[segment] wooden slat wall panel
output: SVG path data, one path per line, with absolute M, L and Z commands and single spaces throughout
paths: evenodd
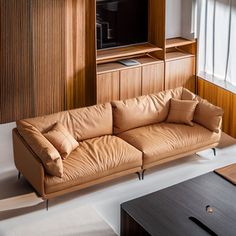
M 0 0 L 0 123 L 4 123 L 25 117 L 31 116 L 34 111 L 33 105 L 34 101 L 32 86 L 33 86 L 32 77 L 32 60 L 30 52 L 31 46 L 30 41 L 31 37 L 30 32 L 30 0 Z
M 80 107 L 96 103 L 96 61 L 95 38 L 95 0 L 0 0 L 0 79 L 0 123 L 14 121 L 18 119 L 48 114 L 67 109 Z
M 206 99 L 210 102 L 214 104 L 223 108 L 224 110 L 223 123 L 222 125 L 223 131 L 232 136 L 236 139 L 236 121 L 235 123 L 236 117 L 236 94 L 233 93 L 222 88 L 203 79 L 198 78 L 198 95 Z
M 64 0 L 33 0 L 31 3 L 31 9 L 32 31 L 33 35 L 32 38 L 33 70 L 35 111 L 35 116 L 48 114 L 64 110 L 65 90 L 65 65 L 64 32 Z

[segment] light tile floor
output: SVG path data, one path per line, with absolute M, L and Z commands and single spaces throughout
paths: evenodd
M 220 148 L 217 149 L 217 156 L 214 158 L 212 150 L 207 150 L 192 156 L 186 157 L 158 167 L 146 171 L 144 181 L 138 181 L 137 175 L 132 175 L 115 180 L 111 182 L 92 187 L 84 190 L 53 199 L 50 203 L 48 212 L 43 208 L 33 212 L 4 220 L 0 222 L 0 234 L 6 230 L 17 225 L 22 225 L 30 219 L 31 225 L 38 221 L 42 217 L 51 217 L 51 220 L 59 214 L 66 214 L 79 207 L 86 205 L 93 207 L 105 220 L 114 230 L 118 235 L 119 233 L 120 204 L 125 201 L 142 196 L 147 194 L 167 187 L 209 172 L 217 168 L 236 162 L 236 145 L 226 146 L 236 140 L 224 139 Z M 11 174 L 17 174 L 14 170 Z

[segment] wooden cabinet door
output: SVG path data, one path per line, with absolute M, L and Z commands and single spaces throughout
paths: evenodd
M 120 98 L 121 100 L 131 98 L 137 97 L 141 95 L 141 67 L 139 67 L 137 68 L 127 69 L 120 71 Z
M 142 95 L 145 95 L 159 92 L 163 90 L 164 88 L 164 63 L 157 63 L 159 64 L 146 65 L 142 67 Z
M 119 100 L 119 72 L 115 71 L 117 72 L 111 72 L 97 75 L 97 104 L 99 104 L 109 102 L 113 100 Z
M 167 61 L 166 64 L 166 74 L 165 85 L 165 89 L 170 89 L 182 86 L 192 91 L 193 92 L 195 92 L 195 57 L 191 57 L 175 60 Z

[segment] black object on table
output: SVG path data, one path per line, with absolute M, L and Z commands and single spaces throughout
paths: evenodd
M 163 236 L 178 235 L 198 236 L 205 235 L 219 235 L 236 236 L 236 187 L 229 182 L 213 172 L 209 173 L 181 183 L 153 193 L 147 195 L 121 204 L 121 236 L 134 236 L 159 235 Z

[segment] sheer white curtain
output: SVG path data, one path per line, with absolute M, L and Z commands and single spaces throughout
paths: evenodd
M 221 80 L 227 81 L 236 86 L 236 0 L 197 0 L 198 18 L 197 28 L 198 34 L 198 73 L 200 74 L 204 73 L 217 78 Z

